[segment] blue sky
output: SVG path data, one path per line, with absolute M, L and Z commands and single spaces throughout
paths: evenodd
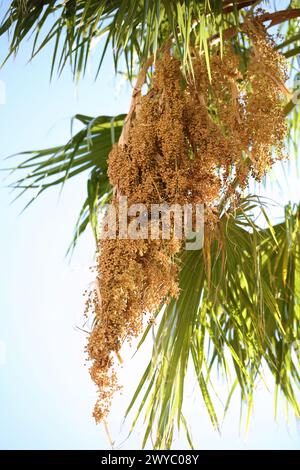
M 0 306 L 1 318 L 0 343 L 0 449 L 28 449 L 83 448 L 102 449 L 111 447 L 102 426 L 96 426 L 91 416 L 96 395 L 86 367 L 84 354 L 85 336 L 75 326 L 81 326 L 84 301 L 82 293 L 92 280 L 89 268 L 93 261 L 94 242 L 90 231 L 84 235 L 70 263 L 64 256 L 70 240 L 79 209 L 84 199 L 86 178 L 83 174 L 67 184 L 60 197 L 56 189 L 45 192 L 24 214 L 18 215 L 24 204 L 23 199 L 11 205 L 13 196 L 5 186 L 6 180 L 1 185 L 1 229 L 0 234 L 1 266 L 1 285 Z M 130 99 L 130 88 L 115 78 L 111 58 L 106 59 L 100 76 L 95 83 L 93 64 L 89 64 L 89 72 L 76 88 L 67 69 L 60 77 L 49 84 L 49 50 L 42 52 L 32 63 L 28 64 L 29 46 L 24 46 L 15 60 L 11 59 L 0 72 L 0 80 L 5 84 L 6 102 L 0 105 L 1 138 L 0 150 L 1 168 L 10 164 L 2 159 L 6 156 L 22 150 L 47 147 L 65 142 L 70 136 L 70 117 L 77 113 L 95 115 L 126 112 Z M 272 393 L 265 390 L 262 384 L 258 385 L 254 414 L 247 439 L 239 429 L 239 396 L 234 397 L 233 407 L 224 424 L 222 437 L 213 432 L 203 405 L 198 403 L 194 382 L 191 380 L 188 396 L 187 416 L 191 416 L 194 439 L 197 447 L 210 449 L 279 448 L 293 449 L 300 448 L 300 434 L 292 414 L 287 423 L 284 411 L 284 403 L 280 403 L 278 421 L 274 422 Z M 128 359 L 121 374 L 125 386 L 123 395 L 116 398 L 109 422 L 111 434 L 120 446 L 128 431 L 128 425 L 120 426 L 126 406 L 147 360 L 150 343 L 139 356 L 130 361 L 130 351 L 124 353 Z M 281 192 L 276 185 L 269 194 L 281 204 L 291 198 L 296 200 L 298 189 L 297 179 L 294 175 L 288 191 L 285 183 Z M 123 444 L 123 448 L 139 448 L 141 441 L 141 425 L 136 433 Z M 0 41 L 1 59 L 7 47 L 7 42 L 3 37 Z M 186 443 L 182 437 L 175 443 L 179 449 Z M 220 393 L 225 392 L 225 385 L 220 381 Z

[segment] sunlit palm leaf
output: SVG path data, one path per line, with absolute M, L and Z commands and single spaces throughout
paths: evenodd
M 184 67 L 192 67 L 191 54 L 191 46 L 197 45 L 204 52 L 209 72 L 210 37 L 219 37 L 221 48 L 227 32 L 236 31 L 229 35 L 236 43 L 236 50 L 243 54 L 243 48 L 240 43 L 242 39 L 237 33 L 236 25 L 243 21 L 245 14 L 255 7 L 267 5 L 271 2 L 250 0 L 222 1 L 208 1 L 170 2 L 166 0 L 157 1 L 123 0 L 75 0 L 46 0 L 37 2 L 32 0 L 13 0 L 10 5 L 0 25 L 0 36 L 9 32 L 9 52 L 6 58 L 16 53 L 26 38 L 32 35 L 33 41 L 32 58 L 47 46 L 52 45 L 52 54 L 51 77 L 56 67 L 59 73 L 70 62 L 74 77 L 79 78 L 85 71 L 91 52 L 100 39 L 99 53 L 93 55 L 98 57 L 98 73 L 108 51 L 113 55 L 116 71 L 124 58 L 126 63 L 128 78 L 132 78 L 139 68 L 168 41 L 172 41 Z M 294 78 L 299 70 L 299 32 L 300 2 L 293 0 L 288 9 L 264 15 L 266 27 L 275 25 L 283 37 L 278 42 L 278 49 L 288 57 L 291 64 L 291 78 Z M 296 142 L 299 126 L 299 116 L 298 109 L 293 98 L 287 105 L 286 110 L 292 116 L 289 120 L 291 142 Z M 283 2 L 274 2 L 273 9 L 280 10 Z
M 136 421 L 145 408 L 147 428 L 144 445 L 151 434 L 156 448 L 165 448 L 170 434 L 174 432 L 176 424 L 180 427 L 183 402 L 183 392 L 187 366 L 192 364 L 199 383 L 199 389 L 214 428 L 219 428 L 219 419 L 214 407 L 215 395 L 212 380 L 217 366 L 231 384 L 228 399 L 223 412 L 227 411 L 234 388 L 239 386 L 242 399 L 251 409 L 255 385 L 262 371 L 263 363 L 267 365 L 273 376 L 275 385 L 280 389 L 298 417 L 300 410 L 296 397 L 299 392 L 299 360 L 294 349 L 300 340 L 300 292 L 299 288 L 300 270 L 300 254 L 299 207 L 287 207 L 284 222 L 262 230 L 254 224 L 251 214 L 253 208 L 260 207 L 260 202 L 254 197 L 247 197 L 233 214 L 224 215 L 215 234 L 207 237 L 205 248 L 200 251 L 183 252 L 180 279 L 181 292 L 179 298 L 166 306 L 156 332 L 151 361 L 143 376 L 128 411 L 140 400 Z M 207 263 L 208 254 L 213 263 Z
M 17 171 L 24 175 L 10 185 L 15 190 L 19 190 L 18 197 L 29 191 L 35 193 L 26 206 L 30 205 L 37 197 L 47 189 L 59 185 L 63 186 L 67 180 L 84 172 L 91 171 L 87 183 L 87 198 L 82 207 L 76 226 L 75 233 L 71 246 L 74 247 L 79 236 L 90 223 L 96 238 L 98 227 L 97 213 L 100 205 L 106 201 L 110 194 L 111 188 L 107 175 L 107 158 L 113 144 L 120 136 L 125 116 L 119 115 L 114 117 L 108 116 L 101 116 L 94 118 L 83 115 L 77 115 L 72 119 L 82 123 L 85 127 L 72 137 L 67 144 L 43 150 L 24 152 L 17 156 L 24 158 L 20 164 L 9 169 L 13 173 Z
M 133 74 L 133 68 L 136 59 L 141 64 L 170 38 L 174 39 L 184 64 L 188 64 L 190 59 L 190 45 L 197 42 L 208 57 L 207 38 L 214 34 L 219 34 L 226 28 L 238 23 L 240 10 L 262 2 L 238 0 L 234 2 L 206 1 L 177 2 L 148 0 L 147 2 L 136 0 L 116 0 L 112 1 L 102 0 L 70 0 L 66 1 L 48 0 L 36 2 L 32 0 L 13 0 L 0 27 L 0 35 L 8 31 L 11 35 L 9 55 L 16 53 L 20 45 L 29 34 L 34 34 L 32 57 L 50 43 L 54 44 L 53 51 L 51 73 L 56 65 L 60 73 L 67 62 L 70 62 L 75 78 L 85 72 L 88 58 L 93 46 L 99 38 L 103 38 L 103 45 L 99 58 L 99 70 L 108 48 L 113 51 L 116 69 L 121 57 L 125 57 L 129 76 Z

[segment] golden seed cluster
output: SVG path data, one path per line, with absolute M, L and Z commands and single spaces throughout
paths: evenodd
M 208 76 L 204 57 L 195 50 L 193 54 L 193 77 L 184 75 L 179 61 L 167 50 L 155 63 L 155 71 L 148 93 L 140 98 L 130 125 L 128 137 L 125 143 L 113 147 L 109 157 L 109 179 L 115 189 L 112 204 L 117 209 L 119 196 L 127 196 L 128 204 L 143 203 L 148 207 L 154 203 L 180 204 L 191 203 L 202 203 L 205 207 L 206 224 L 212 228 L 217 220 L 218 204 L 225 197 L 233 199 L 246 185 L 250 176 L 260 179 L 276 159 L 283 157 L 283 143 L 286 131 L 283 109 L 286 72 L 283 57 L 275 50 L 271 40 L 261 28 L 249 23 L 248 36 L 252 44 L 246 73 L 241 71 L 240 58 L 234 51 L 231 45 L 227 45 L 222 55 L 216 50 L 212 55 L 210 63 L 211 82 Z M 97 421 L 103 420 L 108 413 L 114 392 L 119 389 L 114 367 L 124 340 L 129 341 L 143 330 L 143 314 L 153 314 L 163 302 L 178 295 L 178 254 L 182 248 L 182 242 L 173 236 L 170 240 L 130 239 L 99 240 L 96 287 L 87 300 L 87 311 L 93 313 L 94 321 L 87 348 L 89 358 L 92 362 L 91 375 L 99 390 L 99 397 L 93 413 Z

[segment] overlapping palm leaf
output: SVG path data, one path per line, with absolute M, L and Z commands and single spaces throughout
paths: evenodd
M 224 28 L 238 22 L 238 11 L 244 7 L 258 3 L 254 1 L 237 1 L 234 6 L 228 1 L 171 2 L 167 0 L 115 0 L 111 1 L 103 0 L 45 0 L 37 2 L 32 0 L 13 0 L 0 27 L 0 35 L 7 31 L 11 32 L 9 55 L 16 53 L 20 45 L 29 34 L 33 34 L 34 40 L 32 58 L 50 42 L 54 44 L 51 71 L 57 66 L 59 73 L 69 61 L 76 78 L 85 72 L 88 58 L 92 47 L 99 39 L 103 37 L 103 46 L 99 55 L 99 70 L 109 45 L 112 47 L 116 69 L 121 56 L 125 56 L 129 77 L 133 74 L 136 58 L 140 65 L 167 40 L 171 37 L 175 39 L 184 62 L 189 59 L 190 51 L 189 46 L 192 39 L 198 41 L 208 55 L 207 40 L 209 34 L 221 33 Z
M 28 37 L 32 38 L 33 47 L 30 59 L 32 59 L 47 46 L 52 46 L 51 77 L 56 69 L 60 74 L 67 63 L 71 65 L 73 75 L 77 79 L 85 72 L 91 53 L 100 39 L 99 54 L 94 54 L 98 59 L 97 74 L 107 53 L 113 54 L 116 71 L 120 68 L 125 60 L 128 78 L 132 79 L 136 72 L 145 64 L 149 57 L 170 40 L 174 43 L 184 66 L 192 67 L 191 56 L 191 46 L 197 45 L 205 54 L 209 71 L 210 39 L 219 37 L 221 48 L 228 32 L 239 31 L 238 24 L 244 20 L 245 14 L 257 7 L 271 7 L 274 17 L 265 21 L 267 27 L 274 26 L 281 35 L 278 41 L 278 49 L 289 58 L 291 66 L 291 79 L 295 82 L 290 84 L 292 96 L 286 107 L 286 112 L 290 114 L 290 142 L 297 142 L 299 124 L 299 116 L 296 97 L 299 90 L 300 42 L 299 34 L 300 0 L 291 0 L 286 10 L 282 10 L 282 2 L 274 2 L 259 0 L 238 0 L 232 1 L 222 0 L 176 2 L 149 0 L 145 1 L 135 0 L 66 0 L 43 0 L 38 2 L 33 0 L 12 0 L 0 24 L 0 36 L 7 33 L 9 38 L 9 51 L 5 58 L 4 63 L 11 55 L 16 54 Z M 243 42 L 240 35 L 234 33 L 232 40 L 236 41 L 237 49 L 243 51 Z
M 44 0 L 40 1 L 28 0 L 13 0 L 10 5 L 0 26 L 0 35 L 10 32 L 10 49 L 7 58 L 18 51 L 19 47 L 29 35 L 33 36 L 32 58 L 49 44 L 53 45 L 51 76 L 56 68 L 60 73 L 66 64 L 70 63 L 74 76 L 78 78 L 85 71 L 90 53 L 99 39 L 103 39 L 101 49 L 99 50 L 98 71 L 108 50 L 113 52 L 116 70 L 121 58 L 125 58 L 129 77 L 132 77 L 137 61 L 140 66 L 168 40 L 173 39 L 184 65 L 191 65 L 191 44 L 197 44 L 205 53 L 209 63 L 209 38 L 220 35 L 222 45 L 223 34 L 226 29 L 231 28 L 239 23 L 246 11 L 257 6 L 264 6 L 270 2 L 253 0 L 219 1 L 221 0 L 175 2 L 167 0 L 111 0 Z M 299 54 L 298 34 L 292 35 L 292 29 L 296 24 L 295 17 L 276 17 L 276 23 L 287 22 L 289 26 L 288 46 L 293 55 Z M 289 8 L 296 11 L 300 1 L 291 1 Z M 280 9 L 280 2 L 275 2 L 275 8 Z
M 135 405 L 139 408 L 133 423 L 143 414 L 146 428 L 143 445 L 150 439 L 155 449 L 170 448 L 176 427 L 187 429 L 183 413 L 186 381 L 192 382 L 191 374 L 187 375 L 188 368 L 192 368 L 199 386 L 199 390 L 213 426 L 219 430 L 222 416 L 218 416 L 213 403 L 220 400 L 215 392 L 218 388 L 216 381 L 216 371 L 224 375 L 228 383 L 228 398 L 223 407 L 225 415 L 234 390 L 239 387 L 242 402 L 248 405 L 248 417 L 251 410 L 255 388 L 259 380 L 263 380 L 267 367 L 271 373 L 276 389 L 282 393 L 295 413 L 300 418 L 299 391 L 300 323 L 300 206 L 286 207 L 284 221 L 279 224 L 261 229 L 253 222 L 252 209 L 264 211 L 264 207 L 256 197 L 247 196 L 235 211 L 223 215 L 215 233 L 206 236 L 204 248 L 199 251 L 185 251 L 182 255 L 182 268 L 180 276 L 181 295 L 165 307 L 155 333 L 152 356 L 127 412 Z
M 12 183 L 11 187 L 15 190 L 19 190 L 18 197 L 29 191 L 33 194 L 26 206 L 30 205 L 40 194 L 51 187 L 59 185 L 63 186 L 68 180 L 84 172 L 89 173 L 87 180 L 87 197 L 81 209 L 75 229 L 75 233 L 70 248 L 74 248 L 79 236 L 90 223 L 96 238 L 98 227 L 98 220 L 97 216 L 100 205 L 108 199 L 111 191 L 111 187 L 107 175 L 107 158 L 113 143 L 117 141 L 121 132 L 125 116 L 121 115 L 115 116 L 99 116 L 95 118 L 83 115 L 76 115 L 72 120 L 78 121 L 85 126 L 64 145 L 42 150 L 24 152 L 18 155 L 22 160 L 20 164 L 8 169 L 14 172 L 22 173 L 22 177 Z

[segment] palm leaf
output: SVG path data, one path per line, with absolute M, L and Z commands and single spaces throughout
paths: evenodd
M 168 40 L 173 37 L 184 65 L 190 64 L 190 45 L 200 40 L 199 44 L 208 56 L 207 41 L 208 36 L 221 33 L 224 29 L 238 23 L 240 17 L 239 12 L 261 2 L 237 0 L 233 2 L 207 1 L 176 2 L 148 0 L 146 3 L 139 0 L 86 0 L 48 0 L 36 2 L 32 0 L 13 0 L 10 5 L 0 26 L 0 35 L 10 32 L 10 48 L 6 60 L 13 54 L 17 53 L 19 47 L 29 35 L 33 36 L 32 58 L 49 44 L 53 44 L 51 75 L 56 67 L 59 73 L 69 61 L 75 78 L 85 73 L 88 58 L 95 42 L 107 34 L 99 59 L 99 69 L 108 50 L 112 50 L 116 69 L 121 57 L 125 56 L 129 77 L 133 77 L 135 58 L 141 65 Z
M 285 221 L 272 227 L 266 220 L 267 228 L 262 229 L 253 222 L 252 209 L 262 208 L 262 204 L 257 198 L 248 196 L 233 213 L 225 215 L 220 220 L 217 235 L 206 238 L 206 248 L 200 251 L 183 252 L 180 279 L 181 292 L 179 298 L 167 305 L 162 315 L 160 324 L 155 336 L 151 362 L 145 372 L 128 410 L 140 402 L 134 424 L 145 409 L 152 409 L 150 414 L 146 412 L 147 430 L 144 440 L 145 445 L 152 431 L 156 449 L 166 448 L 169 435 L 174 433 L 176 415 L 181 416 L 183 403 L 183 390 L 187 367 L 192 365 L 199 384 L 199 390 L 214 427 L 219 428 L 219 419 L 214 407 L 215 395 L 211 377 L 212 369 L 220 368 L 231 383 L 224 413 L 228 410 L 233 391 L 239 386 L 241 393 L 242 401 L 248 403 L 250 415 L 256 381 L 260 379 L 262 366 L 266 363 L 273 376 L 275 382 L 296 414 L 300 416 L 300 408 L 296 398 L 299 391 L 299 357 L 294 355 L 292 346 L 299 342 L 300 300 L 299 282 L 300 270 L 300 254 L 299 207 L 286 207 Z M 208 251 L 214 261 L 213 266 L 208 265 L 206 259 Z M 177 429 L 182 421 L 178 420 Z

